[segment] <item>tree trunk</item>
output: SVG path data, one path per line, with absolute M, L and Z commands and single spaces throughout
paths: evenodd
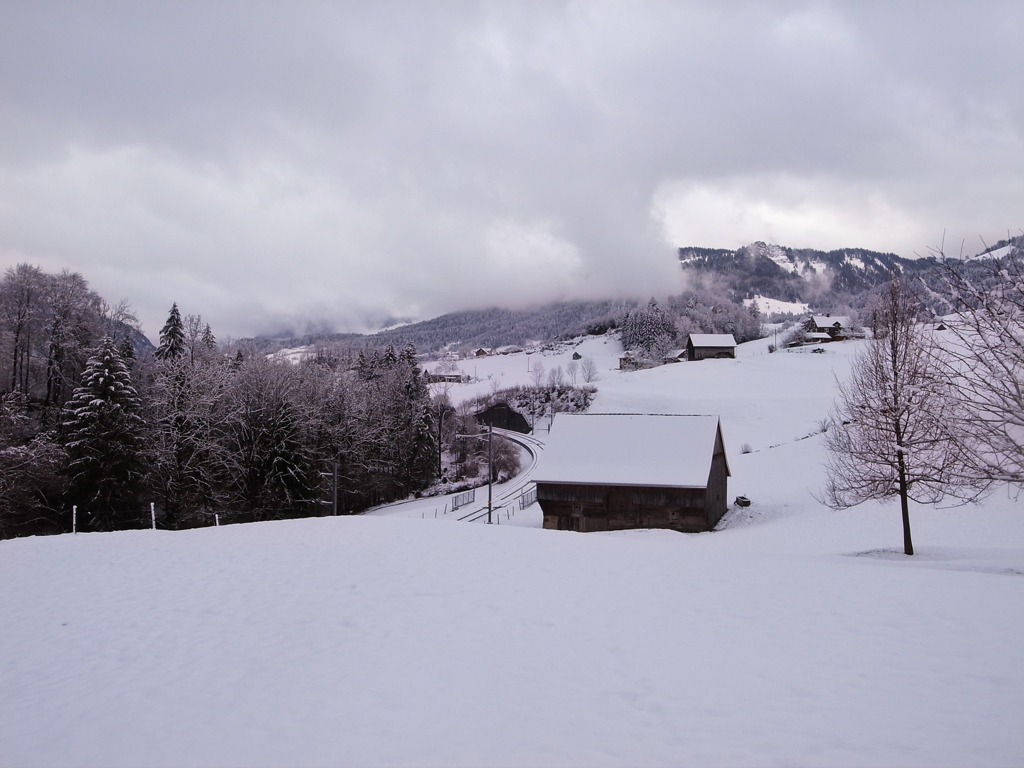
M 897 452 L 898 464 L 899 486 L 901 505 L 904 540 L 904 550 L 906 555 L 914 555 L 911 533 L 908 503 L 908 492 L 906 476 L 906 471 L 903 452 L 901 450 Z

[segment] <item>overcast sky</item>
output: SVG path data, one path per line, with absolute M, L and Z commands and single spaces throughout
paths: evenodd
M 857 246 L 915 256 L 940 243 L 970 252 L 1024 227 L 1024 3 L 604 2 L 558 3 L 146 3 L 22 2 L 0 4 L 0 268 L 27 261 L 49 270 L 79 270 L 108 301 L 131 300 L 154 338 L 172 302 L 210 321 L 220 337 L 312 328 L 358 330 L 387 316 L 424 318 L 455 309 L 496 305 L 518 307 L 565 298 L 664 295 L 682 288 L 675 250 L 684 245 L 733 248 L 757 240 L 824 249 Z

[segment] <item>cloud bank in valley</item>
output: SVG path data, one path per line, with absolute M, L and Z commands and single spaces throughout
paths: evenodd
M 80 271 L 109 299 L 130 298 L 154 336 L 172 301 L 210 320 L 222 336 L 321 327 L 355 331 L 390 316 L 425 317 L 459 308 L 527 305 L 567 298 L 669 293 L 681 287 L 674 251 L 680 244 L 730 248 L 759 238 L 801 247 L 861 246 L 913 256 L 947 235 L 947 245 L 966 239 L 971 252 L 1021 226 L 1019 204 L 1024 197 L 1024 56 L 1019 45 L 1024 12 L 1016 3 L 886 5 L 788 2 L 753 4 L 597 3 L 291 4 L 4 4 L 0 9 L 0 267 L 24 261 Z

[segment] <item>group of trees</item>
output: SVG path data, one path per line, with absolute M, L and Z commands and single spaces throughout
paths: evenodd
M 929 304 L 940 303 L 948 313 L 940 323 L 925 321 L 925 296 L 896 274 L 871 309 L 873 337 L 866 350 L 855 359 L 851 378 L 840 386 L 839 398 L 826 433 L 828 479 L 824 499 L 832 508 L 846 508 L 874 498 L 900 497 L 906 555 L 913 554 L 908 502 L 933 503 L 947 498 L 959 503 L 979 500 L 996 482 L 1024 486 L 1024 259 L 1019 248 L 1006 257 L 992 261 L 981 280 L 975 267 L 968 273 L 958 261 L 944 261 L 941 291 L 930 290 Z
M 8 271 L 0 288 L 3 351 L 7 362 L 0 400 L 0 537 L 70 530 L 72 506 L 77 506 L 79 528 L 98 530 L 133 527 L 148 519 L 151 501 L 165 527 L 208 525 L 217 513 L 222 520 L 254 520 L 324 513 L 331 495 L 337 465 L 339 508 L 348 512 L 407 495 L 428 485 L 437 476 L 436 445 L 429 390 L 416 363 L 415 349 L 354 352 L 344 347 L 324 349 L 297 365 L 256 353 L 220 348 L 209 326 L 197 316 L 182 316 L 174 305 L 155 351 L 136 354 L 128 312 L 112 313 L 77 274 L 52 276 L 22 265 Z M 61 294 L 54 287 L 76 286 L 81 301 L 58 303 Z
M 638 353 L 656 363 L 674 349 L 683 345 L 690 333 L 732 334 L 738 343 L 762 337 L 761 316 L 756 304 L 750 307 L 735 303 L 727 296 L 713 290 L 703 288 L 688 291 L 669 298 L 665 310 L 652 298 L 646 307 L 627 312 L 621 321 L 621 338 L 624 348 Z
M 134 318 L 124 305 L 111 308 L 91 289 L 80 274 L 65 270 L 57 274 L 49 274 L 27 263 L 7 269 L 0 283 L 0 392 L 15 393 L 35 401 L 45 408 L 63 405 L 78 384 L 89 352 L 102 335 L 109 335 L 120 340 L 133 339 Z

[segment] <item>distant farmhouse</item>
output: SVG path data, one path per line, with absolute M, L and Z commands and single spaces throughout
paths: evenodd
M 686 532 L 711 531 L 727 510 L 727 479 L 730 474 L 718 416 L 559 413 L 555 416 L 550 435 L 535 476 L 537 497 L 543 511 L 544 528 L 577 531 L 602 531 L 644 528 L 666 528 Z
M 713 358 L 735 358 L 737 344 L 732 334 L 690 334 L 687 341 L 686 351 L 687 359 L 691 361 Z
M 808 341 L 828 342 L 845 340 L 851 336 L 851 319 L 846 316 L 833 316 L 826 314 L 824 315 L 813 315 L 805 321 L 804 328 Z
M 650 367 L 650 362 L 632 350 L 627 350 L 619 359 L 619 369 L 625 371 L 631 371 L 638 370 L 645 367 Z

